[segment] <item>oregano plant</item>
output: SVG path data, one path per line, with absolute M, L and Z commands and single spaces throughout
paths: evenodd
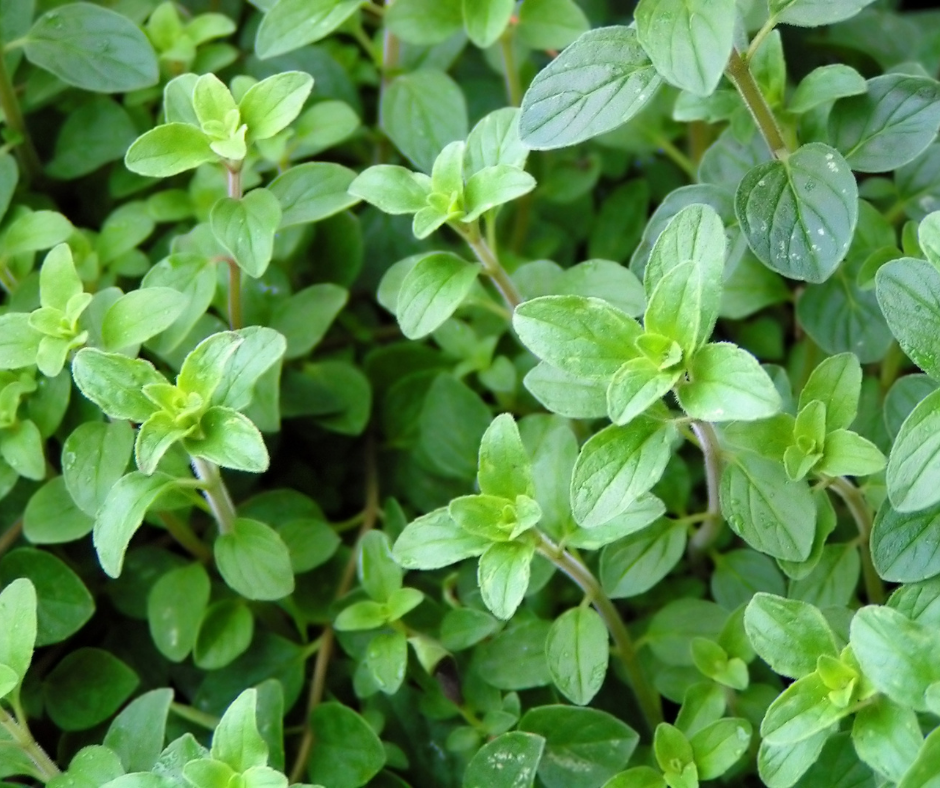
M 104 788 L 693 788 L 707 784 L 777 788 L 932 788 L 940 775 L 940 149 L 940 13 L 892 0 L 141 0 L 118 3 L 0 0 L 0 787 Z

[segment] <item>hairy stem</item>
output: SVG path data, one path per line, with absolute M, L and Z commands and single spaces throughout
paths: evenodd
M 191 461 L 195 474 L 204 484 L 202 491 L 219 529 L 220 534 L 225 534 L 231 532 L 236 516 L 236 509 L 217 465 L 201 458 L 192 457 Z
M 785 160 L 791 152 L 783 137 L 781 130 L 773 113 L 754 78 L 745 60 L 738 51 L 734 48 L 726 68 L 726 74 L 738 91 L 749 110 L 773 155 L 780 160 Z
M 486 274 L 490 278 L 502 297 L 511 313 L 522 302 L 522 298 L 508 274 L 502 266 L 493 250 L 480 233 L 478 223 L 475 222 L 468 226 L 455 224 L 451 225 L 464 239 L 482 265 Z
M 543 534 L 539 533 L 540 541 L 538 551 L 578 585 L 588 597 L 605 624 L 613 640 L 616 651 L 628 675 L 643 716 L 651 733 L 663 720 L 660 698 L 643 673 L 633 641 L 616 607 L 603 590 L 599 582 L 585 565 L 567 550 L 562 549 Z
M 228 312 L 230 328 L 234 330 L 241 328 L 243 324 L 241 298 L 241 270 L 235 260 L 228 259 L 229 277 Z M 228 196 L 233 199 L 240 200 L 243 194 L 240 164 L 238 169 L 231 167 L 227 168 L 227 184 Z
M 513 45 L 515 26 L 510 24 L 499 40 L 504 69 L 504 75 L 508 100 L 511 105 L 515 107 L 521 106 L 522 100 L 522 89 L 513 49 Z
M 25 123 L 16 93 L 11 81 L 2 52 L 0 52 L 0 107 L 5 117 L 6 124 L 16 135 L 19 139 L 16 148 L 16 153 L 28 181 L 42 176 L 42 165 L 31 137 Z
M 723 523 L 720 506 L 721 453 L 717 436 L 710 423 L 694 420 L 690 425 L 700 445 L 704 460 L 707 492 L 707 508 L 702 525 L 689 541 L 688 552 L 692 562 L 697 564 L 719 537 Z
M 335 634 L 333 628 L 328 623 L 320 636 L 308 699 L 302 738 L 290 772 L 290 783 L 297 783 L 303 778 L 311 752 L 315 744 L 311 721 L 313 713 L 322 701 L 325 691 L 328 667 L 335 647 Z M 368 436 L 366 448 L 366 479 L 365 504 L 361 526 L 357 538 L 357 544 L 377 523 L 379 512 L 379 492 L 374 440 Z M 355 546 L 346 565 L 335 595 L 337 600 L 349 593 L 356 575 L 357 555 Z
M 860 547 L 863 577 L 868 601 L 872 604 L 883 604 L 886 598 L 886 594 L 882 581 L 873 564 L 869 543 L 873 519 L 871 510 L 860 489 L 847 479 L 843 477 L 833 477 L 830 482 L 830 487 L 843 501 L 856 523 L 860 537 Z
M 62 773 L 58 767 L 40 745 L 36 742 L 25 723 L 16 719 L 0 705 L 0 725 L 7 733 L 16 745 L 30 760 L 36 769 L 37 776 L 45 783 Z
M 775 16 L 771 15 L 765 23 L 755 35 L 750 44 L 746 53 L 745 58 L 748 62 L 751 60 L 759 49 L 766 38 L 776 27 L 777 21 Z

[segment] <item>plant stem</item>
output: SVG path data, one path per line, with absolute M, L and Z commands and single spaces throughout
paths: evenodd
M 744 101 L 774 156 L 781 160 L 785 160 L 791 152 L 783 137 L 781 130 L 773 113 L 755 80 L 746 62 L 737 49 L 733 49 L 726 70 L 727 76 L 735 86 Z
M 381 70 L 381 93 L 384 95 L 392 79 L 392 73 L 398 66 L 400 54 L 400 43 L 397 37 L 393 35 L 386 25 L 383 34 L 383 44 Z M 385 0 L 384 11 L 387 12 L 393 4 L 394 0 Z M 380 108 L 381 106 L 381 97 L 380 95 Z
M 571 553 L 557 546 L 546 536 L 539 531 L 539 551 L 574 582 L 588 597 L 610 632 L 617 653 L 628 675 L 643 716 L 651 733 L 663 720 L 660 698 L 643 673 L 633 641 L 617 609 L 588 568 Z
M 521 106 L 522 100 L 522 91 L 521 84 L 513 50 L 513 43 L 515 26 L 510 24 L 500 38 L 500 46 L 504 68 L 507 96 L 510 104 L 515 107 Z
M 170 710 L 178 716 L 184 719 L 208 730 L 214 730 L 220 722 L 219 718 L 188 705 L 174 702 L 170 704 Z
M 212 512 L 218 526 L 220 534 L 230 533 L 237 515 L 234 504 L 221 476 L 219 466 L 202 458 L 192 457 L 191 461 L 195 474 L 204 484 L 202 492 Z
M 749 62 L 754 56 L 759 49 L 765 38 L 775 29 L 777 22 L 775 15 L 771 15 L 765 23 L 755 35 L 750 44 L 744 58 Z
M 62 773 L 57 766 L 43 749 L 35 740 L 25 724 L 15 719 L 0 705 L 0 726 L 6 731 L 13 741 L 30 760 L 36 768 L 38 777 L 45 783 Z
M 4 263 L 0 262 L 0 285 L 8 294 L 12 294 L 17 289 L 18 284 L 12 274 Z
M 331 625 L 327 624 L 318 640 L 320 644 L 316 656 L 307 707 L 302 738 L 288 778 L 291 783 L 298 783 L 303 777 L 314 743 L 314 735 L 311 723 L 312 714 L 322 701 L 325 691 L 327 673 L 335 644 L 335 634 Z M 369 435 L 366 446 L 366 479 L 365 504 L 362 523 L 357 537 L 356 546 L 361 540 L 376 524 L 379 514 L 379 492 L 374 440 Z M 337 588 L 335 598 L 339 599 L 346 595 L 352 587 L 355 576 L 357 561 L 357 554 L 355 546 Z
M 480 234 L 478 223 L 474 222 L 469 227 L 456 224 L 451 225 L 465 240 L 483 266 L 485 274 L 490 277 L 511 312 L 522 302 L 522 298 L 511 279 L 486 241 Z
M 658 134 L 648 134 L 650 140 L 663 151 L 663 153 L 687 175 L 693 182 L 697 181 L 698 177 L 697 167 L 692 160 L 669 140 L 663 136 Z
M 20 138 L 16 148 L 16 152 L 27 180 L 32 180 L 42 175 L 42 165 L 26 125 L 16 94 L 6 67 L 4 53 L 0 50 L 0 108 L 4 113 L 6 125 Z
M 160 512 L 158 516 L 173 539 L 201 562 L 211 564 L 213 560 L 213 554 L 210 548 L 199 539 L 188 523 L 179 518 L 171 512 Z
M 0 557 L 14 545 L 21 535 L 23 526 L 23 519 L 19 518 L 0 535 Z
M 723 523 L 720 507 L 721 454 L 717 436 L 710 423 L 699 421 L 693 421 L 690 426 L 698 440 L 704 458 L 707 493 L 708 497 L 706 515 L 702 525 L 690 539 L 688 549 L 690 560 L 694 563 L 698 563 L 719 537 Z
M 228 308 L 230 329 L 235 330 L 241 328 L 243 323 L 241 301 L 241 270 L 235 260 L 227 259 L 229 270 L 229 283 Z M 227 166 L 227 188 L 229 198 L 239 200 L 243 197 L 240 163 L 237 168 Z
M 869 604 L 883 604 L 886 598 L 885 590 L 882 581 L 875 568 L 872 560 L 869 542 L 872 526 L 872 512 L 861 491 L 855 484 L 843 477 L 833 477 L 830 481 L 830 487 L 842 499 L 856 523 L 860 537 L 860 546 L 863 577 Z

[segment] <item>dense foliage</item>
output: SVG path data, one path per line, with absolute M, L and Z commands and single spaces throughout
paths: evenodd
M 940 12 L 904 13 L 890 0 L 222 0 L 0 1 L 0 218 L 0 785 L 64 788 L 396 788 L 693 788 L 703 782 L 776 788 L 937 788 L 940 778 L 940 208 Z

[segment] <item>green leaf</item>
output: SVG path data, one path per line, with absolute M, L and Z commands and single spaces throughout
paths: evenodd
M 220 406 L 212 406 L 202 416 L 199 422 L 200 438 L 193 435 L 183 438 L 183 446 L 190 455 L 208 460 L 222 467 L 256 473 L 264 472 L 271 462 L 262 436 L 250 419 L 233 409 Z
M 152 587 L 147 602 L 147 615 L 151 635 L 158 650 L 171 662 L 180 662 L 187 657 L 195 644 L 200 624 L 209 601 L 210 583 L 208 574 L 202 564 L 195 563 L 173 569 L 162 575 Z
M 66 217 L 54 211 L 40 210 L 20 214 L 7 226 L 0 241 L 0 247 L 5 255 L 12 255 L 36 251 L 53 247 L 67 240 L 75 229 Z
M 161 494 L 175 487 L 172 478 L 162 472 L 148 476 L 136 471 L 121 477 L 113 486 L 98 511 L 94 526 L 94 544 L 102 567 L 108 575 L 115 578 L 120 575 L 126 550 L 132 537 L 141 524 L 147 510 Z
M 285 337 L 271 328 L 260 326 L 251 326 L 234 332 L 241 341 L 235 348 L 234 352 L 221 367 L 222 375 L 211 395 L 213 404 L 236 410 L 246 409 L 252 401 L 256 384 L 265 372 L 274 367 L 285 353 L 286 347 Z M 204 387 L 207 377 L 204 371 L 199 371 L 196 377 Z
M 177 290 L 167 287 L 151 287 L 132 291 L 120 297 L 106 312 L 101 327 L 101 334 L 104 344 L 104 349 L 113 351 L 140 344 L 170 327 L 183 311 L 185 304 Z
M 863 76 L 855 69 L 847 65 L 837 63 L 818 67 L 803 77 L 789 101 L 788 107 L 789 111 L 799 114 L 805 113 L 819 106 L 840 98 L 862 94 L 867 91 L 867 84 Z
M 615 774 L 626 765 L 638 742 L 638 733 L 611 714 L 592 708 L 575 708 L 559 705 L 530 708 L 519 722 L 519 729 L 545 738 L 545 748 L 538 767 L 539 779 L 549 788 L 586 788 L 597 786 Z
M 444 507 L 424 515 L 409 523 L 394 544 L 393 555 L 396 561 L 405 569 L 435 569 L 445 567 L 464 559 L 481 555 L 491 545 L 489 540 L 468 533 L 455 523 L 448 513 L 448 509 Z
M 387 29 L 403 41 L 418 45 L 432 45 L 441 43 L 461 30 L 463 26 L 463 0 L 402 0 L 389 8 L 384 18 Z
M 235 520 L 228 532 L 221 534 L 214 544 L 214 553 L 220 573 L 228 586 L 248 599 L 261 600 L 272 600 L 281 599 L 294 591 L 294 582 L 289 553 L 283 541 L 275 531 L 263 523 L 245 518 Z
M 476 281 L 480 269 L 478 265 L 470 264 L 452 253 L 436 252 L 420 258 L 402 282 L 397 301 L 397 315 L 403 334 L 410 339 L 418 339 L 437 329 L 459 307 Z
M 940 669 L 935 658 L 940 641 L 935 629 L 909 619 L 903 614 L 889 607 L 867 606 L 858 611 L 851 621 L 850 643 L 863 675 L 875 688 L 897 703 L 919 711 L 928 711 L 925 693 L 929 686 L 940 679 Z
M 894 782 L 900 782 L 917 757 L 923 743 L 923 738 L 917 716 L 911 709 L 900 706 L 880 696 L 873 703 L 862 708 L 856 715 L 852 730 L 852 738 L 856 751 L 861 759 L 878 772 Z
M 574 518 L 582 527 L 591 528 L 602 525 L 623 512 L 643 493 L 647 492 L 660 478 L 671 454 L 672 427 L 648 417 L 640 415 L 626 427 L 611 426 L 596 434 L 583 445 L 574 469 L 571 484 L 571 502 Z
M 693 759 L 693 753 L 690 743 L 683 733 L 673 726 L 666 723 L 661 723 L 655 728 L 653 749 L 657 763 L 665 774 L 666 782 L 674 788 L 694 788 L 698 785 L 697 769 Z
M 80 648 L 66 655 L 46 677 L 43 683 L 43 693 L 46 711 L 54 723 L 64 731 L 79 731 L 91 728 L 109 718 L 133 692 L 140 682 L 137 674 L 125 663 L 106 651 L 94 648 Z
M 833 704 L 830 699 L 830 689 L 815 671 L 792 683 L 769 707 L 761 725 L 761 736 L 771 745 L 793 745 L 805 740 L 825 730 L 852 711 L 851 707 L 845 707 Z
M 546 296 L 524 302 L 517 307 L 513 316 L 513 326 L 524 344 L 543 360 L 574 377 L 593 379 L 607 378 L 615 374 L 624 362 L 638 354 L 633 345 L 643 331 L 637 322 L 602 299 L 579 296 Z
M 590 23 L 581 7 L 573 0 L 529 0 L 520 7 L 517 34 L 520 40 L 531 48 L 546 50 L 554 49 L 559 50 L 564 49 L 590 28 Z
M 885 467 L 886 460 L 880 449 L 870 441 L 851 431 L 839 429 L 832 432 L 826 437 L 823 457 L 815 468 L 815 472 L 832 476 L 840 476 L 847 475 L 860 477 L 877 473 Z
M 268 139 L 287 127 L 299 114 L 313 87 L 314 82 L 313 77 L 302 71 L 288 71 L 276 74 L 253 85 L 244 94 L 238 104 L 241 122 L 247 124 L 246 142 Z
M 667 82 L 696 95 L 708 97 L 717 87 L 732 51 L 734 22 L 736 11 L 733 0 L 640 0 L 635 12 L 637 38 L 651 59 L 657 71 Z
M 462 784 L 463 788 L 531 788 L 534 783 L 537 771 L 545 746 L 545 739 L 538 735 L 518 731 L 503 734 L 483 746 L 473 757 L 467 767 Z
M 158 62 L 151 44 L 136 24 L 121 14 L 86 2 L 76 2 L 47 12 L 37 19 L 26 35 L 24 49 L 27 59 L 34 64 L 52 73 L 66 83 L 87 90 L 106 93 L 123 93 L 151 86 L 158 82 Z
M 22 420 L 13 426 L 5 430 L 0 436 L 0 457 L 21 476 L 38 481 L 44 479 L 46 475 L 44 451 L 44 442 L 36 425 L 30 420 Z
M 862 9 L 875 0 L 770 0 L 770 11 L 781 22 L 788 24 L 806 27 L 814 27 L 826 25 L 846 20 L 854 16 Z
M 168 177 L 195 168 L 204 163 L 217 161 L 219 157 L 211 148 L 209 137 L 198 128 L 187 123 L 171 122 L 156 127 L 139 137 L 128 149 L 124 159 L 125 164 L 129 170 L 140 175 L 161 178 Z
M 385 603 L 393 593 L 402 587 L 402 569 L 394 562 L 388 537 L 385 533 L 374 531 L 360 539 L 357 569 L 360 582 L 368 595 L 376 601 Z
M 838 658 L 838 650 L 834 634 L 822 613 L 815 607 L 807 603 L 766 593 L 757 593 L 745 609 L 744 624 L 749 639 L 756 652 L 777 673 L 791 678 L 798 679 L 815 671 L 818 657 L 823 654 Z
M 174 692 L 168 688 L 151 690 L 136 698 L 118 714 L 111 724 L 104 738 L 103 744 L 119 756 L 124 769 L 129 772 L 149 771 L 154 767 L 164 746 L 166 722 Z
M 907 513 L 897 512 L 887 500 L 878 511 L 872 530 L 870 546 L 873 562 L 880 576 L 891 582 L 917 582 L 940 574 L 940 556 L 933 546 L 940 537 L 940 508 L 934 506 L 919 512 Z
M 203 616 L 193 650 L 194 663 L 203 670 L 217 670 L 228 665 L 247 650 L 250 645 L 254 632 L 254 619 L 249 609 L 243 604 L 234 600 L 221 600 L 210 605 Z
M 347 209 L 358 202 L 358 198 L 350 194 L 348 190 L 357 176 L 355 172 L 338 164 L 327 162 L 308 162 L 292 167 L 271 182 L 268 189 L 277 198 L 282 211 L 280 228 L 320 221 Z
M 213 206 L 210 216 L 210 225 L 217 240 L 232 256 L 236 263 L 250 276 L 258 278 L 265 272 L 273 254 L 275 234 L 281 222 L 281 209 L 277 197 L 266 189 L 254 189 L 241 199 L 223 198 Z
M 467 35 L 472 43 L 483 50 L 494 44 L 503 33 L 508 25 L 514 9 L 514 0 L 463 0 L 463 20 Z
M 529 584 L 531 562 L 534 555 L 534 549 L 532 545 L 519 542 L 498 542 L 490 545 L 480 557 L 478 575 L 478 582 L 483 600 L 489 610 L 499 619 L 508 621 L 521 603 Z
M 934 79 L 898 74 L 887 74 L 868 80 L 866 93 L 840 99 L 835 103 L 829 116 L 829 140 L 841 152 L 852 169 L 861 172 L 884 172 L 896 169 L 912 161 L 926 149 L 934 139 L 936 128 L 940 123 L 940 85 Z
M 812 549 L 815 531 L 816 508 L 807 483 L 790 481 L 781 464 L 750 453 L 744 453 L 728 463 L 722 473 L 720 496 L 722 513 L 732 530 L 756 550 L 784 560 L 802 561 L 807 559 Z
M 311 723 L 317 743 L 308 763 L 308 776 L 311 781 L 320 782 L 333 788 L 358 788 L 371 780 L 385 764 L 386 756 L 382 743 L 367 722 L 349 707 L 333 702 L 327 702 L 318 706 L 311 716 Z
M 670 216 L 653 244 L 643 271 L 644 287 L 649 299 L 662 279 L 673 269 L 689 262 L 703 272 L 703 280 L 717 284 L 721 279 L 727 247 L 723 222 L 716 210 L 707 204 L 695 203 L 682 208 Z M 704 332 L 697 334 L 697 340 L 702 343 L 709 337 L 714 324 L 714 315 L 702 321 Z M 715 308 L 709 303 L 709 310 Z
M 244 772 L 253 767 L 265 766 L 268 759 L 268 747 L 258 729 L 256 716 L 257 702 L 257 689 L 245 689 L 229 706 L 215 730 L 210 753 L 213 758 L 226 764 L 237 772 Z
M 37 490 L 30 499 L 23 514 L 23 523 L 24 535 L 32 544 L 56 544 L 80 539 L 92 531 L 94 518 L 77 507 L 67 489 L 64 479 L 60 476 L 49 481 Z M 128 431 L 133 439 L 133 432 L 127 427 Z
M 649 299 L 644 318 L 644 326 L 650 334 L 666 337 L 676 342 L 682 350 L 685 362 L 710 335 L 718 312 L 720 300 L 720 280 L 707 278 L 708 272 L 691 260 L 671 268 L 657 283 Z
M 0 316 L 0 369 L 6 370 L 23 368 L 35 364 L 40 342 L 44 336 L 30 324 L 30 315 L 26 313 L 7 313 Z
M 482 437 L 480 446 L 478 480 L 481 493 L 501 497 L 514 501 L 521 495 L 533 497 L 535 488 L 531 461 L 522 442 L 517 424 L 510 414 L 501 414 L 494 419 Z
M 758 754 L 758 768 L 760 776 L 769 788 L 788 788 L 796 783 L 818 758 L 834 729 L 828 728 L 795 744 L 779 745 L 771 745 L 762 740 Z
M 461 221 L 468 222 L 478 218 L 486 212 L 494 208 L 517 199 L 530 192 L 536 187 L 536 179 L 521 169 L 508 165 L 498 164 L 480 170 L 467 179 L 465 189 L 466 213 Z
M 546 655 L 549 669 L 556 687 L 573 703 L 579 706 L 586 706 L 600 689 L 606 677 L 609 657 L 608 635 L 606 627 L 598 614 L 590 608 L 578 607 L 565 612 L 554 621 L 546 642 Z
M 616 775 L 604 784 L 602 788 L 667 788 L 667 783 L 661 774 L 650 766 L 637 766 Z
M 925 740 L 914 762 L 898 784 L 898 788 L 930 788 L 931 783 L 936 781 L 937 770 L 940 763 L 940 735 L 933 731 Z
M 355 178 L 348 188 L 349 193 L 374 205 L 384 212 L 394 215 L 416 213 L 427 207 L 427 199 L 431 192 L 431 180 L 426 174 L 413 172 L 404 167 L 393 165 L 376 165 L 365 170 Z
M 902 425 L 892 449 L 887 468 L 886 481 L 892 506 L 899 512 L 916 512 L 931 507 L 940 501 L 940 432 L 940 390 L 927 396 L 914 409 Z
M 748 749 L 752 735 L 752 723 L 740 718 L 725 718 L 717 721 L 697 732 L 689 741 L 692 747 L 694 760 L 700 780 L 712 780 L 726 773 L 741 757 Z
M 58 244 L 45 257 L 40 272 L 40 299 L 43 307 L 51 307 L 66 312 L 70 299 L 83 292 L 83 284 L 75 269 L 70 248 L 65 244 Z
M 119 354 L 107 353 L 86 347 L 77 353 L 72 365 L 72 373 L 75 381 L 82 393 L 112 418 L 143 422 L 155 411 L 156 407 L 142 392 L 143 387 L 150 384 L 166 384 L 166 380 L 150 363 L 140 359 L 131 359 Z
M 626 362 L 613 377 L 607 390 L 607 413 L 613 424 L 626 425 L 635 417 L 641 414 L 670 391 L 682 375 L 681 371 L 660 371 L 659 366 L 645 357 L 641 357 Z
M 421 69 L 395 78 L 383 93 L 380 114 L 382 128 L 399 150 L 423 172 L 431 172 L 435 159 L 448 143 L 467 138 L 468 126 L 466 101 L 460 87 L 444 72 L 432 69 Z
M 849 428 L 857 416 L 862 376 L 861 366 L 855 353 L 842 353 L 823 360 L 812 372 L 800 394 L 798 410 L 802 410 L 808 403 L 817 400 L 825 404 L 826 432 Z
M 536 76 L 523 97 L 519 134 L 524 144 L 533 149 L 551 149 L 574 145 L 620 126 L 640 111 L 652 97 L 662 80 L 638 41 L 634 30 L 623 25 L 586 31 Z
M 24 547 L 11 551 L 0 562 L 0 580 L 6 587 L 19 578 L 26 578 L 32 583 L 37 601 L 37 628 L 35 642 L 37 647 L 65 640 L 84 626 L 95 611 L 94 600 L 80 578 L 63 562 L 52 554 L 38 550 Z M 0 657 L 0 661 L 11 667 L 16 665 Z
M 359 0 L 277 0 L 268 10 L 259 26 L 255 43 L 255 52 L 260 59 L 268 59 L 300 48 L 324 38 L 340 26 L 357 11 L 360 5 Z
M 891 330 L 904 352 L 934 379 L 940 379 L 940 355 L 937 350 L 936 338 L 940 329 L 940 272 L 931 263 L 911 258 L 903 258 L 887 263 L 880 268 L 876 276 L 876 291 L 879 304 Z
M 780 411 L 781 405 L 780 395 L 766 372 L 752 355 L 730 343 L 712 343 L 704 346 L 694 355 L 688 368 L 689 382 L 678 387 L 677 396 L 683 409 L 690 417 L 712 422 L 733 421 L 752 421 L 769 417 Z
M 0 642 L 0 663 L 12 671 L 16 678 L 16 683 L 21 683 L 31 662 L 37 636 L 37 592 L 31 581 L 22 577 L 6 585 L 0 593 L 0 627 L 4 633 L 4 638 Z M 7 681 L 11 680 L 8 674 Z
M 474 391 L 450 375 L 440 374 L 434 380 L 429 389 L 418 419 L 420 456 L 435 472 L 448 478 L 471 479 L 476 475 L 479 445 L 482 436 L 493 419 L 489 409 Z
M 343 609 L 336 618 L 334 622 L 334 628 L 338 631 L 354 631 L 375 629 L 387 623 L 389 619 L 387 606 L 371 600 L 357 602 Z
M 570 418 L 598 418 L 608 415 L 607 386 L 602 380 L 580 378 L 572 376 L 544 362 L 539 362 L 533 369 L 529 371 L 523 381 L 525 388 L 543 405 L 551 412 Z
M 364 663 L 379 690 L 388 695 L 393 695 L 398 692 L 404 679 L 408 658 L 408 639 L 404 632 L 395 631 L 378 634 L 372 638 L 367 648 Z
M 683 555 L 686 544 L 686 529 L 663 517 L 651 526 L 629 535 L 605 547 L 601 555 L 600 576 L 605 592 L 613 598 L 624 598 L 644 593 L 654 586 L 672 570 Z
M 829 278 L 845 255 L 853 236 L 858 216 L 857 187 L 849 166 L 837 150 L 821 143 L 811 143 L 801 147 L 784 161 L 776 161 L 760 164 L 748 171 L 738 187 L 735 198 L 735 212 L 751 248 L 759 259 L 772 270 L 791 278 L 811 282 L 822 282 Z

